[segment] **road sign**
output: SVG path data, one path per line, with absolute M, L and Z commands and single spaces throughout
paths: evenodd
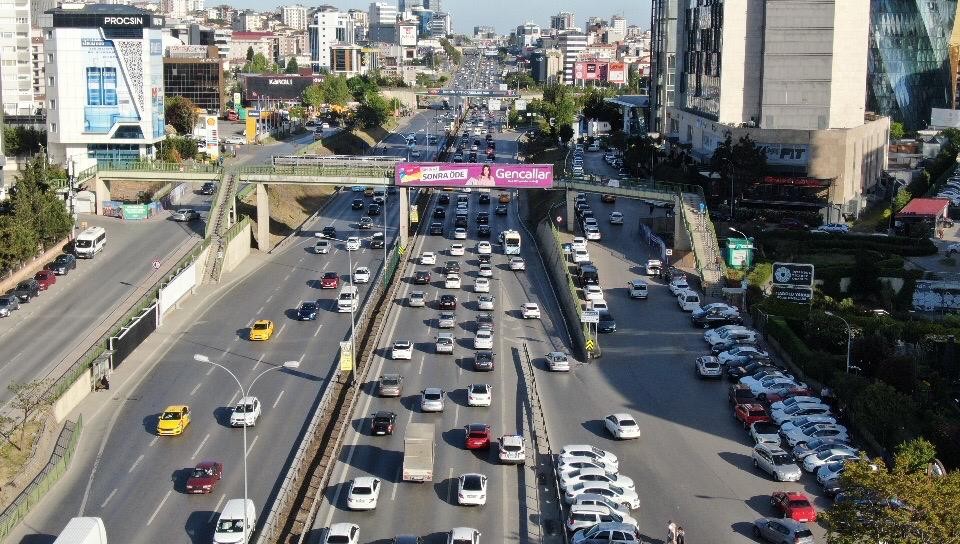
M 668 256 L 672 256 L 673 254 L 673 252 L 671 248 L 665 248 L 665 255 Z
M 344 372 L 353 370 L 353 366 L 352 347 L 350 341 L 340 342 L 340 370 Z
M 814 265 L 810 264 L 796 263 L 774 263 L 773 268 L 773 281 L 774 285 L 798 286 L 809 287 L 813 287 L 814 275 Z
M 581 316 L 581 322 L 585 324 L 599 324 L 599 310 L 584 310 Z
M 152 263 L 152 265 L 155 270 L 159 270 L 161 266 L 161 264 L 160 260 L 154 260 Z
M 585 346 L 587 351 L 593 351 L 596 347 L 593 339 L 591 338 L 592 339 L 588 339 Z
M 778 300 L 789 302 L 804 304 L 808 304 L 812 302 L 813 294 L 813 287 L 782 285 L 773 284 L 773 291 L 774 297 Z

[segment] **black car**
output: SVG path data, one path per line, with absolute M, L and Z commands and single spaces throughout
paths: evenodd
M 327 226 L 322 229 L 321 233 L 322 237 L 329 238 L 337 238 L 337 233 L 336 228 L 332 226 Z
M 489 225 L 479 225 L 477 228 L 477 238 L 491 238 L 491 229 Z
M 374 233 L 369 242 L 369 247 L 372 249 L 382 249 L 385 244 L 385 240 L 383 232 Z
M 28 302 L 33 298 L 39 296 L 40 288 L 39 282 L 35 279 L 31 278 L 30 279 L 24 280 L 18 283 L 13 292 L 21 302 Z
M 319 308 L 317 303 L 313 301 L 307 301 L 301 303 L 301 304 L 297 311 L 297 319 L 303 321 L 311 321 L 316 319 L 318 310 Z
M 476 218 L 476 223 L 479 225 L 489 225 L 489 212 L 478 212 Z
M 616 331 L 616 323 L 611 313 L 605 310 L 599 310 L 599 322 L 597 326 L 598 333 L 611 333 Z
M 506 205 L 500 205 L 496 206 L 495 213 L 497 215 L 506 215 L 508 210 Z
M 760 370 L 767 368 L 773 368 L 772 364 L 756 361 L 745 365 L 733 367 L 731 366 L 726 367 L 725 371 L 728 379 L 735 382 L 745 376 L 751 375 Z
M 454 260 L 450 260 L 445 262 L 444 270 L 445 274 L 458 273 L 460 272 L 460 265 L 458 261 Z
M 367 216 L 379 216 L 381 213 L 381 206 L 378 204 L 370 204 L 367 210 Z
M 205 195 L 213 195 L 216 190 L 216 184 L 212 182 L 207 182 L 202 185 L 199 191 L 200 194 Z
M 423 540 L 420 536 L 414 535 L 398 535 L 393 538 L 392 544 L 423 544 Z
M 491 202 L 490 194 L 486 193 L 480 193 L 479 200 L 479 204 L 483 205 L 488 204 Z
M 392 435 L 395 425 L 397 416 L 395 413 L 387 411 L 379 411 L 372 416 L 371 427 L 372 434 L 377 435 Z
M 442 205 L 446 205 L 450 203 L 450 198 L 449 194 L 445 193 L 441 193 L 438 197 L 438 204 Z
M 456 309 L 457 303 L 457 297 L 451 294 L 445 294 L 440 296 L 439 303 L 439 309 L 444 310 L 452 310 Z
M 434 209 L 433 213 L 433 217 L 437 219 L 444 219 L 446 214 L 445 208 L 439 206 Z
M 439 222 L 432 222 L 429 227 L 429 235 L 438 235 L 443 236 L 443 224 Z
M 479 351 L 475 353 L 474 362 L 474 370 L 481 371 L 494 371 L 494 353 L 490 351 Z
M 76 257 L 70 254 L 61 254 L 55 258 L 53 262 L 48 265 L 48 269 L 52 271 L 57 275 L 66 275 L 71 270 L 76 269 Z
M 361 210 L 364 208 L 365 204 L 362 198 L 356 198 L 352 200 L 351 208 L 354 210 Z
M 494 318 L 492 313 L 478 313 L 476 319 L 477 329 L 487 328 L 492 331 L 494 328 Z
M 491 255 L 489 254 L 478 254 L 478 263 L 483 264 L 490 264 L 491 260 Z
M 743 320 L 738 310 L 732 307 L 724 305 L 708 305 L 692 312 L 691 317 L 692 324 L 697 327 L 708 328 L 731 324 L 742 324 Z
M 431 280 L 431 275 L 429 271 L 424 271 L 416 271 L 414 275 L 413 282 L 415 284 L 422 285 L 429 284 Z
M 454 224 L 455 228 L 467 228 L 468 224 L 467 215 L 457 215 Z

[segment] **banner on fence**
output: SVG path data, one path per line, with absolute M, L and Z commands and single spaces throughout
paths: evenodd
M 155 303 L 148 307 L 131 323 L 121 329 L 118 335 L 109 338 L 109 349 L 113 350 L 113 364 L 116 369 L 157 327 L 157 304 Z
M 172 279 L 167 285 L 160 289 L 158 298 L 159 310 L 159 317 L 165 315 L 169 308 L 175 304 L 196 285 L 196 260 L 192 264 L 183 270 Z
M 396 184 L 400 186 L 451 187 L 492 187 L 508 189 L 535 188 L 551 188 L 553 184 L 553 165 L 545 164 L 496 164 L 460 163 L 397 163 L 395 173 Z

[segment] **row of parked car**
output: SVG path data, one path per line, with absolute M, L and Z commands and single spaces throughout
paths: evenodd
M 12 290 L 0 297 L 0 317 L 8 317 L 14 311 L 20 308 L 20 304 L 29 302 L 34 298 L 39 296 L 40 292 L 46 290 L 56 283 L 57 277 L 65 275 L 76 268 L 76 257 L 68 253 L 64 253 L 59 255 L 31 278 L 20 281 Z

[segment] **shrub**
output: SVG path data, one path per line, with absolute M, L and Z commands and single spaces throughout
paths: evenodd
M 931 240 L 896 236 L 886 237 L 852 234 L 827 234 L 796 231 L 765 231 L 757 234 L 757 241 L 766 252 L 777 254 L 783 253 L 787 255 L 807 253 L 813 250 L 817 251 L 830 250 L 871 251 L 904 256 L 920 256 L 937 254 L 937 249 Z

